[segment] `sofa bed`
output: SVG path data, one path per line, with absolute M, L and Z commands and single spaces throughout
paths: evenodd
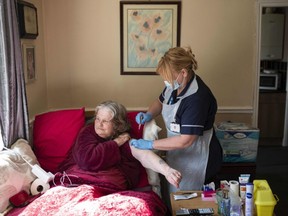
M 78 186 L 73 186 L 64 183 L 60 184 L 55 184 L 54 180 L 49 182 L 49 187 L 45 190 L 41 189 L 38 193 L 31 194 L 31 186 L 37 178 L 31 171 L 31 165 L 37 164 L 46 171 L 56 175 L 58 172 L 58 165 L 63 162 L 79 131 L 84 125 L 92 122 L 91 118 L 87 118 L 87 113 L 84 108 L 70 109 L 53 111 L 37 115 L 33 123 L 33 138 L 30 144 L 25 139 L 19 139 L 11 146 L 11 150 L 0 151 L 0 193 L 2 194 L 0 198 L 0 211 L 5 215 L 57 215 L 61 216 L 76 215 L 161 215 L 170 215 L 169 211 L 159 195 L 152 188 L 160 185 L 154 185 L 149 179 L 145 168 L 141 166 L 140 179 L 137 187 L 130 190 L 118 191 L 111 190 L 109 185 L 82 184 Z M 134 138 L 142 138 L 143 128 L 139 130 L 138 125 L 134 120 L 137 112 L 128 112 L 128 118 L 132 127 L 130 135 Z M 12 199 L 16 196 L 16 201 Z

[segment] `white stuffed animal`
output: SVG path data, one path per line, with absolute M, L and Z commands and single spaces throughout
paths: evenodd
M 143 130 L 143 139 L 148 140 L 154 140 L 158 139 L 158 134 L 162 129 L 157 125 L 155 120 L 153 119 L 150 121 L 145 123 Z
M 145 123 L 143 130 L 143 139 L 148 140 L 154 140 L 158 139 L 158 134 L 162 129 L 158 126 L 157 125 L 155 120 L 153 119 L 150 121 Z M 152 186 L 153 191 L 159 195 L 161 197 L 160 178 L 158 173 L 150 169 L 146 168 L 146 170 L 148 177 L 149 184 Z M 159 150 L 153 150 L 157 155 L 158 151 Z

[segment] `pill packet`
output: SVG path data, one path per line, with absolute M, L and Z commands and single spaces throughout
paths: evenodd
M 174 196 L 174 200 L 186 200 L 197 197 L 197 193 L 187 193 L 183 194 L 176 194 L 172 195 Z

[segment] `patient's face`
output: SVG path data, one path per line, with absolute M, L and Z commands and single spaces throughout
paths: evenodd
M 113 125 L 113 120 L 112 122 L 113 117 L 112 112 L 107 108 L 103 108 L 98 111 L 98 112 L 95 119 L 94 124 L 95 131 L 100 137 L 105 138 L 109 138 L 114 134 Z

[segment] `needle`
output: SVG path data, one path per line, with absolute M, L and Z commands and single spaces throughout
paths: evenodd
M 142 121 L 143 119 L 143 115 L 141 115 L 140 118 L 140 124 L 138 126 L 138 130 L 140 130 Z

